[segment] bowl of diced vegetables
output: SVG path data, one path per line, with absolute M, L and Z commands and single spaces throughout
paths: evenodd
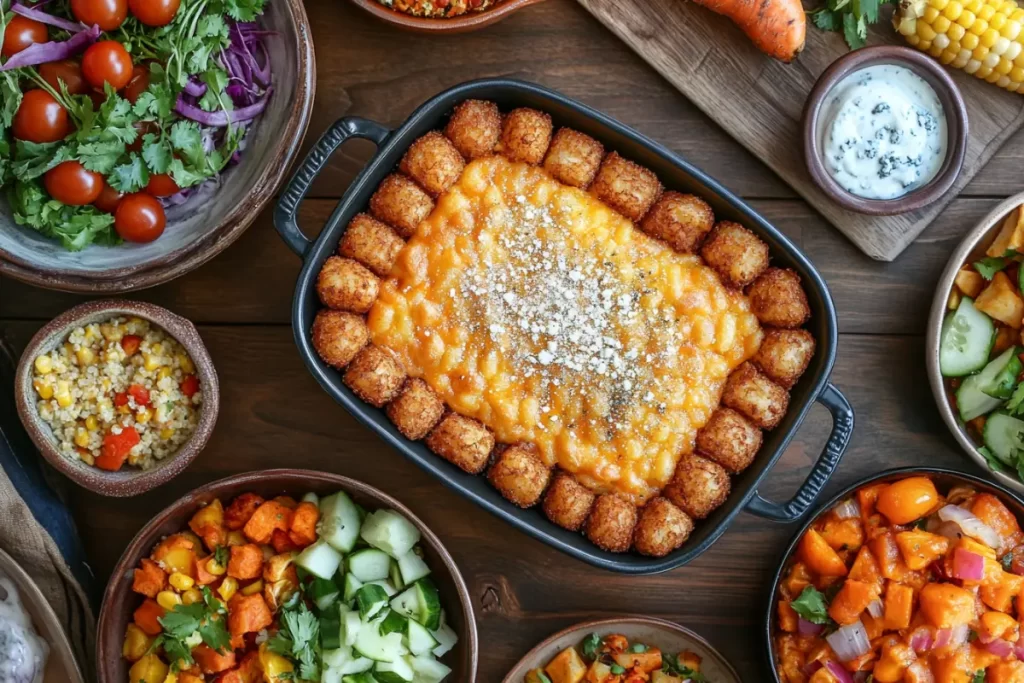
M 965 237 L 950 259 L 938 283 L 928 325 L 926 349 L 929 380 L 942 418 L 963 450 L 999 482 L 1020 493 L 1024 493 L 1024 192 L 1001 202 Z
M 140 683 L 144 681 L 302 681 L 330 683 L 474 683 L 477 672 L 477 634 L 471 600 L 458 568 L 437 537 L 406 507 L 380 490 L 338 475 L 304 470 L 279 469 L 236 475 L 198 488 L 157 515 L 138 533 L 118 563 L 105 592 L 98 624 L 97 659 L 100 683 Z

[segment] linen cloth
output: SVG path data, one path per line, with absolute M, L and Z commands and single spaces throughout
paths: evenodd
M 0 335 L 0 547 L 13 557 L 33 579 L 61 621 L 83 673 L 88 681 L 96 680 L 95 651 L 95 618 L 94 605 L 98 604 L 97 584 L 89 566 L 71 514 L 58 493 L 58 489 L 68 483 L 50 469 L 31 442 L 20 422 L 14 402 L 14 354 Z

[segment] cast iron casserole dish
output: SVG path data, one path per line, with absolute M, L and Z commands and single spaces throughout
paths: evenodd
M 432 98 L 393 131 L 375 122 L 356 117 L 341 118 L 320 138 L 290 181 L 275 210 L 274 222 L 284 241 L 305 261 L 294 294 L 292 322 L 296 343 L 309 370 L 325 390 L 348 411 L 404 455 L 474 502 L 529 534 L 577 558 L 606 569 L 633 574 L 655 573 L 682 566 L 698 556 L 720 537 L 737 513 L 744 508 L 766 520 L 794 522 L 806 513 L 834 471 L 851 437 L 854 412 L 845 398 L 828 380 L 835 360 L 838 333 L 835 308 L 824 280 L 792 243 L 732 193 L 667 149 L 592 109 L 541 86 L 508 79 L 489 79 L 463 83 Z M 395 169 L 409 145 L 430 130 L 442 128 L 454 106 L 467 99 L 494 100 L 503 111 L 518 107 L 532 107 L 550 113 L 556 126 L 568 126 L 592 136 L 611 149 L 655 172 L 667 188 L 697 194 L 711 205 L 718 219 L 735 220 L 756 233 L 769 244 L 774 264 L 795 270 L 803 280 L 812 312 L 808 328 L 817 340 L 818 350 L 802 380 L 793 388 L 789 410 L 777 428 L 769 433 L 753 465 L 734 479 L 730 499 L 696 527 L 688 542 L 665 558 L 646 558 L 636 554 L 612 554 L 592 545 L 584 536 L 563 529 L 548 521 L 538 509 L 521 510 L 507 501 L 481 477 L 468 474 L 430 452 L 424 444 L 404 439 L 382 411 L 362 402 L 343 384 L 341 374 L 321 361 L 311 343 L 309 331 L 320 305 L 315 282 L 323 263 L 333 252 L 350 219 L 364 209 L 380 181 Z M 315 242 L 306 238 L 297 224 L 298 206 L 329 157 L 342 143 L 351 138 L 371 139 L 379 149 L 350 186 Z M 785 503 L 769 502 L 757 494 L 756 487 L 778 459 L 815 401 L 822 403 L 833 415 L 833 430 L 812 471 L 792 499 Z
M 888 482 L 916 475 L 930 476 L 941 491 L 958 484 L 970 486 L 978 491 L 992 494 L 1004 502 L 1019 519 L 1024 519 L 1024 501 L 1005 487 L 977 476 L 945 468 L 917 467 L 906 467 L 887 470 L 860 480 L 839 491 L 829 500 L 821 505 L 804 522 L 795 534 L 783 553 L 770 585 L 766 587 L 765 593 L 768 597 L 765 626 L 763 632 L 765 640 L 765 654 L 773 683 L 780 683 L 774 651 L 774 637 L 776 633 L 776 604 L 779 599 L 778 587 L 790 559 L 803 535 L 820 516 L 831 509 L 842 500 L 864 486 L 880 482 Z

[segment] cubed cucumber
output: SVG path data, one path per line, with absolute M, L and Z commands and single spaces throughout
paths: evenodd
M 360 521 L 358 509 L 349 496 L 344 492 L 340 492 L 323 498 L 320 503 L 320 520 L 318 524 L 318 532 L 320 537 L 334 548 L 342 552 L 351 552 L 359 536 L 360 526 Z
M 351 675 L 343 676 L 342 683 L 378 683 L 369 671 L 365 672 L 362 672 Z
M 440 624 L 440 603 L 437 588 L 429 578 L 424 578 L 408 588 L 391 601 L 391 607 L 398 612 L 415 620 L 430 630 L 436 630 Z
M 397 590 L 401 590 L 406 587 L 406 583 L 402 578 L 401 572 L 399 566 L 398 561 L 392 558 L 389 571 L 389 580 Z
M 389 598 L 397 594 L 398 592 L 389 580 L 377 580 L 373 581 L 367 582 L 367 585 L 371 584 L 380 586 L 385 591 Z
M 324 579 L 315 577 L 308 590 L 307 594 L 314 602 L 319 610 L 322 612 L 335 603 L 341 595 L 341 591 L 333 580 Z
M 348 571 L 363 583 L 373 581 L 388 579 L 390 570 L 391 558 L 385 551 L 372 548 L 352 552 L 347 558 Z
M 454 630 L 447 624 L 442 624 L 439 629 L 432 631 L 432 635 L 438 642 L 438 646 L 431 651 L 433 655 L 440 658 L 449 652 L 458 643 L 458 637 Z
M 362 627 L 362 622 L 358 611 L 353 610 L 343 615 L 342 621 L 342 631 L 344 646 L 351 647 L 355 644 L 358 634 Z
M 373 668 L 374 662 L 370 659 L 365 657 L 357 656 L 348 663 L 340 668 L 342 674 L 356 674 L 369 671 Z
M 425 655 L 432 652 L 439 644 L 428 629 L 412 619 L 406 619 L 406 627 L 405 631 L 406 639 L 406 644 L 412 654 L 416 656 Z M 391 614 L 396 614 L 393 610 Z
M 388 606 L 388 597 L 384 589 L 377 585 L 373 584 L 367 584 L 360 587 L 356 593 L 356 600 L 361 618 L 365 620 L 371 619 L 375 616 L 384 608 Z
M 318 508 L 320 504 L 320 500 L 317 494 L 312 492 L 308 492 L 302 497 L 301 502 L 308 502 L 318 506 Z
M 319 630 L 322 650 L 334 650 L 342 647 L 342 638 L 341 627 L 343 615 L 340 604 L 335 603 L 321 613 L 319 620 Z M 345 611 L 347 614 L 347 607 Z
M 322 649 L 322 660 L 324 667 L 334 669 L 339 668 L 351 661 L 355 656 L 350 647 L 342 647 L 331 649 Z
M 948 377 L 962 377 L 978 371 L 986 365 L 995 340 L 995 327 L 991 318 L 975 308 L 973 300 L 968 297 L 963 297 L 956 311 L 948 314 L 943 323 L 940 334 L 940 373 Z
M 408 659 L 414 671 L 414 683 L 440 683 L 451 674 L 451 669 L 429 656 L 416 656 Z
M 387 662 L 378 662 L 375 666 L 373 672 L 374 677 L 381 683 L 412 683 L 414 676 L 414 672 L 411 665 L 407 662 L 405 658 L 400 658 Z
M 410 551 L 420 539 L 420 532 L 413 524 L 396 512 L 389 510 L 377 510 L 366 517 L 359 535 L 370 545 L 383 551 L 396 558 L 401 556 Z
M 982 383 L 988 381 L 984 375 L 987 367 L 982 372 L 965 378 L 956 392 L 956 402 L 961 420 L 965 422 L 994 411 L 1003 405 L 1004 401 L 985 394 L 981 389 Z
M 313 575 L 323 579 L 329 579 L 334 575 L 341 563 L 343 557 L 337 550 L 322 539 L 318 540 L 303 550 L 298 556 L 295 561 L 298 566 L 303 568 Z
M 382 619 L 372 621 L 364 621 L 353 647 L 358 654 L 378 662 L 387 662 L 397 660 L 409 652 L 402 642 L 402 634 L 398 633 L 380 634 L 380 626 Z
M 397 558 L 397 562 L 402 581 L 405 585 L 410 585 L 430 574 L 430 569 L 424 560 L 416 552 L 415 548 L 407 553 Z
M 1017 467 L 1020 457 L 1024 452 L 1024 421 L 1002 412 L 997 412 L 989 415 L 985 423 L 982 436 L 985 445 L 997 459 L 1013 469 Z
M 393 610 L 389 610 L 387 615 L 382 622 L 380 627 L 382 636 L 394 632 L 405 633 L 410 620 L 406 617 Z
M 363 585 L 363 583 L 350 573 L 345 575 L 343 590 L 343 599 L 347 602 L 351 603 L 355 599 L 356 593 Z

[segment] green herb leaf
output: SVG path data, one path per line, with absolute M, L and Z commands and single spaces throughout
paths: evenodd
M 812 20 L 815 26 L 824 31 L 835 32 L 841 30 L 842 26 L 842 15 L 837 12 L 823 7 L 820 11 L 817 11 L 812 14 Z
M 601 643 L 601 637 L 596 633 L 592 633 L 582 642 L 582 651 L 584 656 L 589 659 L 594 659 L 597 657 Z
M 230 557 L 230 550 L 228 546 L 222 546 L 217 547 L 214 552 L 214 558 L 217 563 L 223 567 L 227 567 Z
M 986 672 L 983 670 L 979 670 L 975 672 L 971 683 L 984 683 L 986 676 Z
M 143 138 L 142 156 L 150 173 L 159 174 L 166 173 L 169 169 L 172 158 L 172 152 L 168 142 L 161 136 L 159 137 L 151 133 L 147 133 Z
M 149 182 L 149 174 L 142 158 L 136 152 L 131 152 L 128 161 L 115 167 L 107 178 L 108 182 L 114 189 L 124 193 L 132 193 L 137 192 L 144 188 Z
M 113 227 L 114 217 L 110 214 L 102 213 L 91 206 L 77 207 L 67 206 L 49 198 L 38 181 L 26 182 L 15 180 L 7 194 L 8 200 L 13 216 L 18 223 L 33 228 L 45 236 L 60 240 L 63 246 L 70 251 L 79 251 L 92 243 L 115 246 L 121 242 Z
M 791 607 L 802 617 L 806 620 L 812 623 L 822 625 L 826 624 L 830 621 L 827 610 L 828 606 L 825 595 L 812 586 L 808 585 L 795 600 L 791 601 Z
M 268 642 L 268 646 L 273 652 L 289 658 L 297 664 L 298 678 L 304 680 L 317 680 L 320 676 L 320 653 L 319 622 L 316 617 L 300 599 L 286 604 L 280 613 L 280 630 Z
M 976 271 L 986 280 L 992 280 L 995 274 L 1008 266 L 1010 262 L 1007 258 L 1001 257 L 986 257 L 972 264 Z
M 613 663 L 610 668 L 610 672 L 614 675 L 620 675 L 626 672 L 626 669 L 617 664 Z
M 984 458 L 990 469 L 994 471 L 1004 471 L 1003 463 L 997 459 L 987 447 L 979 447 L 977 450 Z

